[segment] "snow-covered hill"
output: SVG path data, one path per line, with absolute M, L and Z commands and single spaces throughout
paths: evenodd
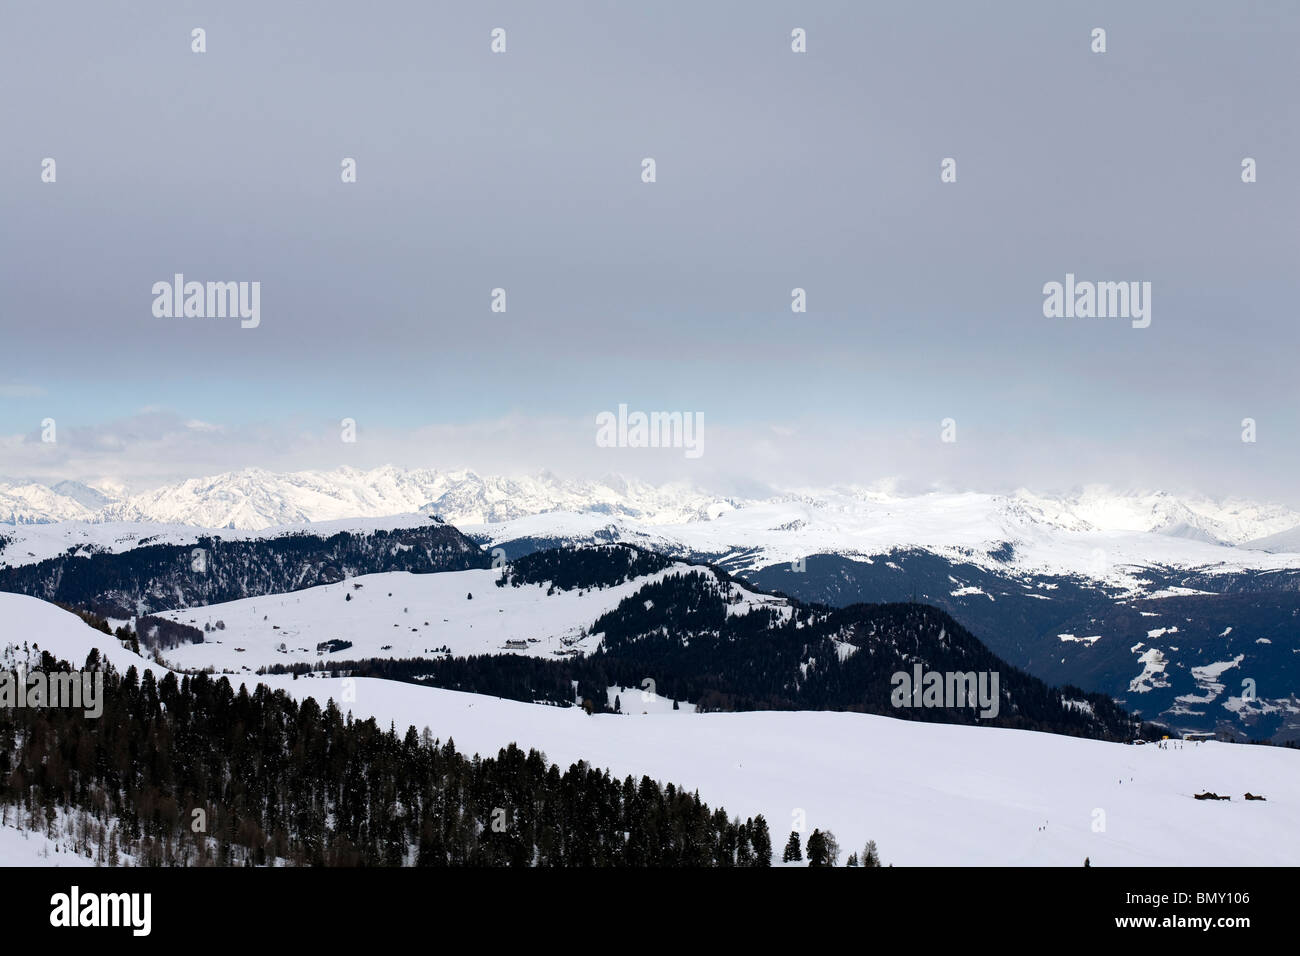
M 492 753 L 509 742 L 540 749 L 563 766 L 582 758 L 618 776 L 644 774 L 698 789 L 703 800 L 742 816 L 763 813 L 776 838 L 803 817 L 807 828 L 831 829 L 847 852 L 874 838 L 885 862 L 901 865 L 1080 865 L 1086 856 L 1095 865 L 1292 865 L 1300 832 L 1300 752 L 1279 748 L 1209 743 L 1165 750 L 987 727 L 952 726 L 849 713 L 774 712 L 696 714 L 668 709 L 644 715 L 599 715 L 372 679 L 294 681 L 288 677 L 266 677 L 259 680 L 296 697 L 353 698 L 346 709 L 388 725 L 425 727 L 465 752 Z M 141 659 L 72 615 L 32 598 L 0 593 L 0 645 L 30 639 L 57 656 L 80 663 L 96 645 L 118 666 L 159 667 Z M 1191 794 L 1206 789 L 1235 796 L 1231 802 L 1196 801 Z M 1267 802 L 1243 802 L 1245 790 L 1267 795 Z
M 509 653 L 546 657 L 592 652 L 600 645 L 600 636 L 589 634 L 586 627 L 640 588 L 667 575 L 689 570 L 686 564 L 605 589 L 548 592 L 547 587 L 496 587 L 502 573 L 491 569 L 422 574 L 397 572 L 367 575 L 330 585 L 189 609 L 161 612 L 157 616 L 205 630 L 205 643 L 180 645 L 162 653 L 169 664 L 184 669 L 251 670 L 272 665 L 315 664 L 328 659 L 410 658 L 435 656 L 442 647 L 452 656 Z M 354 646 L 332 654 L 318 653 L 317 644 L 331 640 L 347 641 Z M 754 602 L 765 597 L 750 595 Z

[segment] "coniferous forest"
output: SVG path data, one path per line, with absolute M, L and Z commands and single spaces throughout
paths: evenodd
M 74 831 L 76 852 L 109 866 L 128 861 L 146 865 L 537 866 L 768 866 L 771 861 L 771 836 L 762 815 L 742 821 L 701 802 L 697 793 L 646 778 L 618 780 L 582 761 L 563 771 L 535 750 L 525 752 L 512 744 L 492 757 L 468 756 L 425 730 L 380 728 L 373 719 L 355 720 L 329 701 L 323 708 L 310 696 L 299 703 L 279 690 L 235 691 L 225 677 L 139 674 L 134 666 L 121 675 L 92 652 L 85 666 L 106 671 L 103 718 L 87 719 L 76 709 L 0 708 L 0 821 L 47 832 Z M 70 669 L 43 652 L 40 667 L 47 671 Z

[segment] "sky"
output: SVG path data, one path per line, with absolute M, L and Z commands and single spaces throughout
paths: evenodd
M 0 477 L 45 479 L 114 477 L 135 486 L 250 466 L 285 470 L 380 464 L 688 481 L 723 490 L 896 478 L 923 488 L 1065 490 L 1091 483 L 1300 503 L 1297 380 L 1300 225 L 1299 6 L 1286 3 L 686 3 L 169 3 L 5 5 L 0 75 Z M 155 316 L 153 286 L 179 272 L 188 280 L 260 282 L 260 320 Z M 1151 320 L 1044 317 L 1045 283 L 1080 280 L 1151 282 Z M 619 407 L 703 416 L 703 451 L 597 446 L 595 416 Z M 792 312 L 792 289 L 806 289 L 807 312 Z M 1242 182 L 1243 158 L 1255 159 L 1257 182 Z M 956 182 L 941 182 L 941 162 L 956 160 Z M 342 183 L 343 159 L 356 160 L 356 182 Z M 806 30 L 806 53 L 791 50 L 793 29 Z M 506 289 L 506 312 L 490 310 L 495 288 Z M 505 53 L 491 52 L 493 29 L 505 29 Z M 206 52 L 192 52 L 192 29 L 205 30 Z M 42 182 L 43 159 L 55 159 L 56 181 Z M 342 441 L 344 418 L 356 421 L 356 442 Z M 645 157 L 655 159 L 655 182 L 641 181 Z M 1106 52 L 1093 52 L 1095 27 L 1106 30 Z M 1242 442 L 1244 418 L 1255 420 L 1255 442 Z

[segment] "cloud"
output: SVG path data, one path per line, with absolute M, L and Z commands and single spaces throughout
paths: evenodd
M 1261 475 L 1283 474 L 1284 447 L 1246 445 L 1220 436 L 1201 437 L 1187 453 L 1186 435 L 1139 432 L 1123 442 L 1044 429 L 1027 433 L 982 429 L 978 422 L 958 423 L 957 442 L 942 442 L 940 421 L 846 426 L 839 421 L 799 420 L 788 424 L 705 422 L 703 457 L 689 460 L 681 448 L 599 447 L 594 417 L 537 416 L 518 412 L 473 422 L 425 424 L 407 429 L 358 417 L 354 442 L 345 441 L 341 422 L 319 418 L 217 425 L 174 412 L 156 411 L 89 427 L 60 423 L 55 444 L 42 442 L 38 432 L 0 437 L 0 455 L 6 475 L 44 481 L 113 479 L 137 492 L 166 482 L 253 467 L 279 472 L 352 467 L 363 469 L 389 464 L 410 468 L 471 469 L 483 474 L 517 475 L 548 470 L 567 478 L 598 478 L 615 473 L 655 483 L 684 481 L 714 493 L 753 497 L 792 488 L 887 482 L 904 493 L 931 490 L 1009 492 L 1021 487 L 1044 493 L 1064 493 L 1092 483 L 1124 490 L 1163 489 L 1174 493 L 1248 497 L 1300 506 L 1300 496 L 1289 482 L 1260 481 Z

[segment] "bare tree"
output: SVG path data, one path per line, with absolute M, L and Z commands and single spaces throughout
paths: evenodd
M 828 830 L 823 831 L 825 843 L 825 865 L 832 867 L 837 865 L 841 850 L 837 840 L 833 833 Z

